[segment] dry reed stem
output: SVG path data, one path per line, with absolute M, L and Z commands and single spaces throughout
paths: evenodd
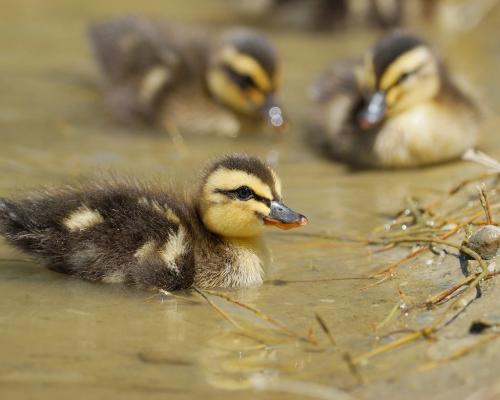
M 439 293 L 431 297 L 426 301 L 426 305 L 429 306 L 435 305 L 441 302 L 453 294 L 464 286 L 467 285 L 475 279 L 475 275 L 469 275 L 451 287 L 446 289 Z
M 352 360 L 355 364 L 364 363 L 373 357 L 384 353 L 421 338 L 428 338 L 455 319 L 474 299 L 465 302 L 461 300 L 476 290 L 481 281 L 489 275 L 486 262 L 476 252 L 462 244 L 458 244 L 441 239 L 417 238 L 404 238 L 398 239 L 399 243 L 429 242 L 430 244 L 435 243 L 455 248 L 479 262 L 482 272 L 475 275 L 469 284 L 468 289 L 463 292 L 464 293 L 448 307 L 445 313 L 431 325 L 422 329 L 403 336 L 387 344 L 378 347 L 356 357 Z
M 161 289 L 160 287 L 159 292 L 162 294 L 168 297 L 173 297 L 190 303 L 197 304 L 202 304 L 204 303 L 197 300 L 196 300 L 183 296 L 175 294 L 164 289 Z M 158 295 L 155 295 L 151 297 L 154 297 Z
M 203 293 L 202 291 L 195 287 L 193 287 L 193 290 L 197 292 L 206 302 L 220 314 L 223 318 L 224 319 L 230 322 L 236 329 L 241 331 L 245 331 L 246 330 L 227 313 L 218 306 Z
M 255 315 L 262 320 L 267 322 L 279 329 L 280 331 L 288 336 L 293 337 L 302 341 L 305 341 L 318 346 L 318 342 L 306 336 L 301 335 L 291 330 L 285 325 L 259 310 L 255 308 L 233 299 L 231 297 L 224 294 L 209 290 L 203 290 L 204 293 L 212 295 L 223 299 L 237 306 L 245 309 L 251 312 Z M 197 289 L 198 293 L 202 292 L 198 289 Z
M 416 257 L 416 256 L 429 249 L 433 241 L 440 240 L 444 240 L 456 234 L 459 230 L 463 228 L 482 215 L 484 211 L 480 211 L 475 214 L 466 221 L 456 225 L 457 226 L 445 234 L 441 235 L 438 239 L 427 238 L 423 241 L 432 242 L 429 244 L 427 244 L 411 251 L 411 252 L 402 258 L 390 263 L 385 265 L 378 269 L 372 274 L 369 276 L 374 277 L 382 274 L 387 273 L 391 271 L 395 268 Z M 391 240 L 391 243 L 412 242 L 419 242 L 409 237 L 407 241 L 406 238 Z M 371 244 L 386 244 L 384 239 L 380 239 L 378 240 L 373 240 Z
M 401 302 L 399 300 L 393 307 L 384 319 L 384 320 L 379 323 L 379 324 L 375 326 L 375 331 L 377 331 L 379 330 L 389 322 L 394 316 L 401 306 Z
M 486 219 L 487 224 L 493 224 L 493 220 L 492 215 L 490 203 L 485 189 L 484 184 L 482 186 L 478 188 L 480 201 L 484 211 Z
M 486 337 L 482 338 L 475 343 L 469 346 L 466 346 L 454 352 L 445 358 L 427 363 L 420 367 L 419 370 L 427 370 L 435 368 L 442 364 L 450 362 L 458 359 L 467 355 L 473 351 L 488 343 L 500 338 L 500 333 L 496 333 L 498 334 L 493 334 Z

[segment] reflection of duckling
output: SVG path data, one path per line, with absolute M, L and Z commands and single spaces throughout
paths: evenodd
M 10 243 L 45 263 L 53 270 L 95 281 L 128 283 L 148 287 L 160 287 L 169 290 L 187 288 L 193 284 L 200 287 L 245 287 L 261 285 L 263 272 L 258 239 L 265 224 L 287 229 L 307 224 L 306 218 L 282 204 L 280 180 L 272 170 L 255 158 L 243 155 L 233 155 L 221 159 L 211 165 L 203 176 L 200 188 L 192 200 L 187 201 L 177 192 L 168 192 L 129 182 L 87 185 L 40 193 L 19 201 L 0 200 L 0 231 Z
M 410 167 L 440 162 L 458 157 L 467 149 L 474 146 L 477 142 L 479 114 L 475 104 L 451 79 L 442 63 L 425 43 L 417 37 L 407 33 L 393 33 L 380 40 L 366 58 L 363 65 L 347 64 L 336 65 L 317 80 L 311 88 L 311 95 L 316 105 L 312 113 L 314 140 L 328 153 L 339 160 L 363 166 L 380 167 Z
M 276 105 L 274 96 L 279 84 L 279 71 L 276 49 L 266 38 L 251 29 L 237 29 L 223 33 L 216 37 L 200 31 L 169 23 L 150 20 L 138 17 L 122 17 L 94 24 L 89 29 L 90 40 L 98 63 L 107 82 L 107 99 L 115 116 L 126 122 L 141 120 L 185 133 L 218 133 L 234 136 L 240 129 L 240 121 L 232 111 L 254 118 L 266 119 L 275 127 L 281 127 L 284 123 L 280 108 Z M 227 107 L 220 107 L 217 102 Z

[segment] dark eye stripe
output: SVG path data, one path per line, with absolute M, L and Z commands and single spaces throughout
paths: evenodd
M 258 88 L 257 84 L 252 77 L 246 74 L 241 74 L 237 72 L 227 64 L 223 64 L 222 67 L 223 70 L 228 77 L 243 90 L 251 88 Z
M 415 69 L 402 73 L 395 82 L 386 89 L 386 92 L 405 81 L 407 79 L 411 76 L 417 73 L 423 68 L 425 67 L 426 63 L 424 62 L 415 68 Z
M 216 189 L 215 192 L 220 193 L 232 198 L 238 198 L 237 191 L 239 189 L 229 190 Z M 252 198 L 258 201 L 263 203 L 269 207 L 270 207 L 271 203 L 271 200 L 259 195 L 257 195 L 253 190 L 252 193 Z
M 258 201 L 263 203 L 269 207 L 271 206 L 271 200 L 268 199 L 264 197 L 258 195 L 254 193 L 254 199 Z

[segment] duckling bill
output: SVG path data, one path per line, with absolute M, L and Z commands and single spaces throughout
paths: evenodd
M 162 127 L 168 131 L 177 131 L 183 134 L 218 134 L 232 136 L 238 134 L 244 120 L 262 121 L 280 132 L 287 126 L 276 97 L 280 84 L 280 67 L 276 48 L 267 38 L 252 29 L 238 28 L 216 34 L 200 27 L 190 27 L 165 21 L 154 20 L 140 17 L 118 17 L 92 24 L 89 30 L 89 37 L 96 61 L 105 79 L 106 98 L 114 115 L 123 122 L 144 122 Z
M 260 236 L 267 225 L 288 229 L 307 224 L 307 218 L 287 207 L 282 201 L 280 180 L 273 170 L 256 158 L 244 155 L 231 155 L 220 159 L 210 165 L 202 176 L 199 188 L 189 197 L 181 196 L 179 190 L 169 190 L 126 181 L 98 182 L 35 193 L 18 200 L 0 199 L 0 232 L 9 243 L 56 271 L 93 281 L 130 284 L 142 287 L 155 287 L 173 290 L 188 288 L 193 285 L 204 288 L 223 287 L 248 287 L 261 285 L 263 278 L 263 246 Z
M 336 64 L 316 80 L 310 91 L 313 102 L 310 123 L 313 142 L 334 158 L 344 162 L 364 167 L 392 168 L 421 166 L 455 159 L 477 144 L 480 117 L 479 108 L 470 95 L 454 81 L 437 55 L 421 38 L 407 32 L 398 32 L 387 35 L 378 41 L 362 62 L 347 62 Z

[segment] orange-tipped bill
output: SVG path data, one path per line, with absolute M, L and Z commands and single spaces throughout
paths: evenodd
M 264 224 L 278 227 L 278 228 L 286 230 L 306 225 L 308 222 L 307 218 L 303 215 L 296 212 L 292 210 L 285 205 L 275 201 L 271 201 L 271 211 L 269 215 L 263 217 Z

